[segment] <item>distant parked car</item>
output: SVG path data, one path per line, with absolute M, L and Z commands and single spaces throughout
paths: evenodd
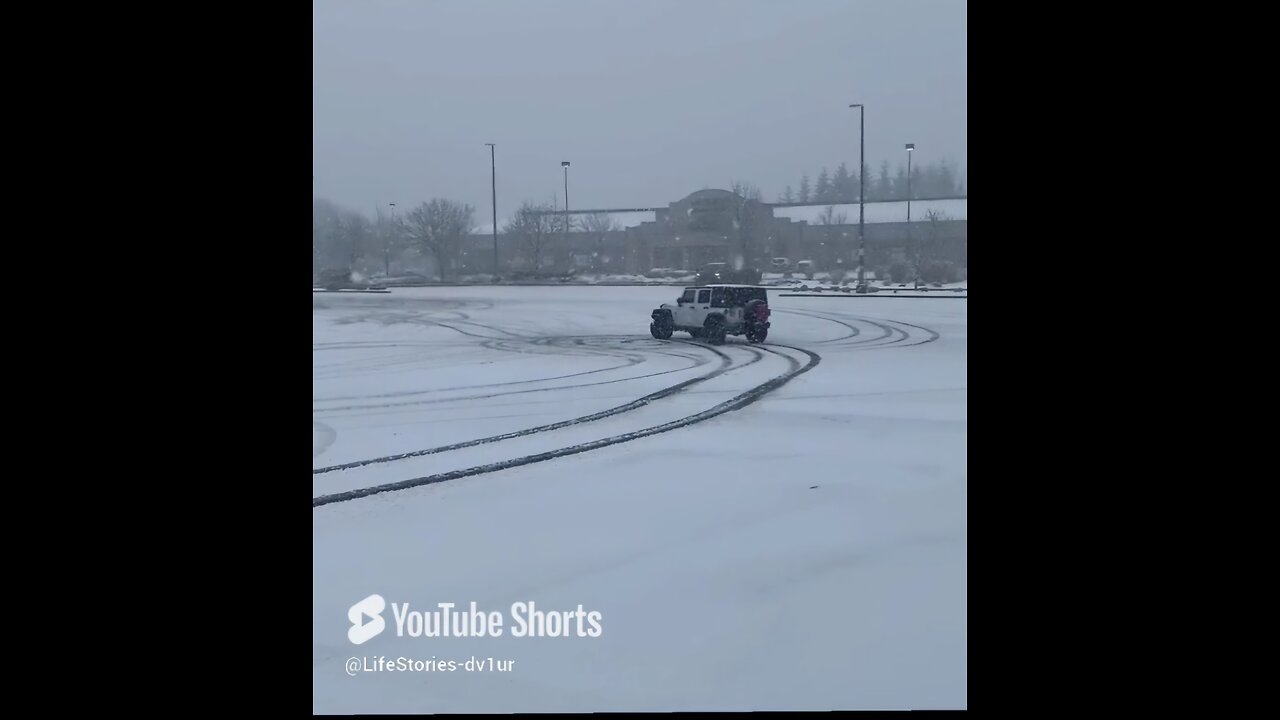
M 734 270 L 726 263 L 720 262 L 718 263 L 710 263 L 702 267 L 695 276 L 695 284 L 703 285 L 716 284 L 729 284 L 758 285 L 763 277 L 760 269 L 746 268 L 739 270 Z
M 348 269 L 339 269 L 338 268 L 322 270 L 318 275 L 318 284 L 328 290 L 338 290 L 350 284 L 351 280 L 351 271 Z

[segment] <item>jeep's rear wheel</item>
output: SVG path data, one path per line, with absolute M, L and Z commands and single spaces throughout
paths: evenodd
M 767 328 L 757 328 L 753 327 L 747 331 L 746 336 L 749 343 L 759 343 L 764 341 L 767 337 Z

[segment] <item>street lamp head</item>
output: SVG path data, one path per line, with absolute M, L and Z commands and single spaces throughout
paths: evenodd
M 562 161 L 561 164 L 562 167 L 568 167 L 570 166 L 570 162 L 568 161 Z
M 915 147 L 914 143 L 908 143 L 904 146 L 908 152 L 914 151 Z
M 860 108 L 864 106 L 861 104 L 852 104 L 848 106 L 851 108 Z

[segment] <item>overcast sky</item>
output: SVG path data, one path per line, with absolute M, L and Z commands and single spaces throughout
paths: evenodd
M 875 173 L 881 160 L 905 162 L 904 142 L 917 143 L 913 164 L 950 159 L 964 178 L 967 167 L 967 12 L 965 0 L 315 0 L 313 29 L 314 194 L 367 214 L 394 201 L 401 210 L 437 196 L 472 204 L 478 225 L 490 223 L 490 142 L 496 143 L 498 212 L 501 223 L 522 200 L 563 202 L 562 160 L 568 160 L 570 209 L 663 206 L 703 187 L 725 188 L 735 179 L 754 182 L 772 202 L 786 186 L 845 161 L 856 173 L 859 112 L 848 104 L 866 103 L 866 158 Z

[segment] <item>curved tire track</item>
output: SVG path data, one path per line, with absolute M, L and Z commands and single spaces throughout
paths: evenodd
M 542 378 L 514 381 L 412 391 L 407 391 L 356 396 L 339 396 L 323 398 L 313 398 L 313 403 L 320 402 L 335 402 L 357 400 L 393 398 L 432 394 L 462 390 L 472 390 L 530 384 L 574 378 L 618 370 L 633 366 L 642 363 L 643 359 L 627 358 L 625 363 L 598 369 Z
M 777 344 L 753 346 L 758 349 L 784 357 L 791 367 L 788 371 L 707 410 L 656 426 L 550 451 L 454 471 L 321 496 L 313 498 L 313 508 L 383 493 L 397 491 L 551 460 L 623 443 L 693 425 L 748 406 L 794 378 L 816 367 L 821 359 L 819 355 L 806 349 Z M 769 350 L 770 346 L 787 348 L 807 355 L 810 362 L 802 365 L 796 358 L 774 350 Z
M 683 372 L 700 367 L 710 362 L 705 356 L 656 350 L 652 353 L 694 361 L 690 365 L 649 373 L 599 381 L 530 389 L 501 391 L 482 394 L 432 399 L 408 400 L 396 402 L 357 404 L 332 407 L 313 408 L 313 413 L 328 415 L 335 413 L 431 405 L 471 400 L 482 400 L 508 396 L 601 386 Z M 632 366 L 644 362 L 644 355 L 619 348 L 593 348 L 592 355 L 627 359 L 627 364 L 606 369 L 617 369 Z M 551 381 L 559 378 L 542 379 L 414 392 L 403 395 L 418 395 L 468 389 L 492 388 Z M 561 338 L 533 338 L 526 345 L 560 347 L 549 341 L 560 340 L 576 341 L 575 345 L 581 345 L 582 337 Z M 490 349 L 508 350 L 516 352 L 527 352 L 516 347 L 496 346 Z M 575 373 L 565 377 L 575 377 L 603 372 L 603 370 L 595 370 L 585 373 Z M 609 336 L 600 336 L 592 339 L 614 339 Z M 384 396 L 366 396 L 370 399 L 378 399 Z M 624 338 L 624 341 L 631 341 L 637 338 Z M 723 353 L 712 351 L 724 357 Z
M 941 334 L 925 327 L 894 320 L 881 320 L 860 316 L 846 315 L 809 310 L 780 309 L 774 311 L 838 324 L 851 331 L 848 335 L 815 342 L 820 344 L 843 350 L 869 350 L 891 348 L 913 347 L 938 340 Z M 860 322 L 877 328 L 883 332 L 875 337 L 858 340 L 850 340 L 862 332 L 852 323 Z M 923 339 L 898 326 L 903 326 L 923 331 L 928 336 Z
M 701 346 L 720 357 L 721 361 L 718 367 L 708 373 L 646 395 L 625 404 L 594 413 L 554 423 L 488 437 L 421 450 L 340 464 L 312 470 L 315 475 L 418 457 L 487 444 L 583 424 L 618 415 L 644 407 L 650 403 L 676 394 L 692 386 L 722 375 L 727 372 L 752 365 L 764 358 L 763 353 L 756 348 L 743 348 L 753 352 L 754 357 L 745 363 L 734 365 L 729 355 L 709 346 Z M 563 388 L 546 388 L 552 390 Z M 539 391 L 531 390 L 523 393 Z

